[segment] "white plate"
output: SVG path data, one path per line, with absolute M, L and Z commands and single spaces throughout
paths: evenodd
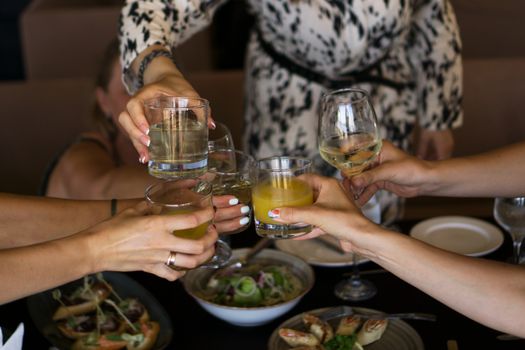
M 407 323 L 401 320 L 390 320 L 384 334 L 379 340 L 364 347 L 367 350 L 423 350 L 424 346 L 421 338 L 414 328 Z M 302 319 L 303 314 L 299 314 L 289 319 L 276 328 L 269 339 L 268 350 L 287 350 L 291 348 L 282 340 L 278 334 L 279 328 L 290 328 L 298 330 L 305 331 Z M 377 313 L 377 311 L 372 309 L 353 307 L 356 312 L 367 314 Z M 305 312 L 315 315 L 319 315 L 328 310 L 330 308 L 324 308 Z M 339 317 L 328 321 L 335 329 L 341 317 Z
M 410 232 L 410 236 L 442 249 L 461 254 L 471 256 L 482 256 L 491 253 L 500 247 L 503 242 L 504 238 L 503 234 L 499 228 L 487 222 L 475 218 L 455 216 L 446 216 L 442 217 L 438 217 L 423 221 L 414 226 Z
M 276 240 L 275 243 L 276 248 L 280 250 L 297 256 L 301 258 L 311 265 L 330 267 L 336 267 L 349 266 L 353 265 L 353 253 L 340 253 L 334 249 L 328 247 L 316 239 L 302 240 L 294 240 L 286 239 L 284 240 Z M 369 260 L 358 255 L 357 260 L 357 264 L 360 264 L 369 261 Z

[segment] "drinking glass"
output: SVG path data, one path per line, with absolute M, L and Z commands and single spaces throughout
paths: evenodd
M 239 199 L 240 202 L 250 207 L 251 205 L 252 188 L 254 184 L 255 176 L 255 159 L 249 155 L 239 150 L 225 149 L 218 149 L 209 151 L 208 160 L 209 163 L 208 168 L 207 179 L 212 184 L 213 190 L 213 195 L 232 195 Z M 252 210 L 245 214 L 249 221 L 238 229 L 228 232 L 223 232 L 223 234 L 232 234 L 240 232 L 247 228 L 251 219 Z
M 210 111 L 208 100 L 200 98 L 161 96 L 144 101 L 145 114 L 150 126 L 149 136 L 151 141 L 149 148 L 150 159 L 148 163 L 149 172 L 152 176 L 160 178 L 181 178 L 196 177 L 205 173 L 207 168 L 208 134 L 207 122 Z
M 209 151 L 219 149 L 227 149 L 234 150 L 235 148 L 231 132 L 228 127 L 224 124 L 220 122 L 215 122 L 215 129 L 209 129 L 208 134 L 209 132 L 208 141 L 208 147 Z
M 310 186 L 298 176 L 311 172 L 311 161 L 307 159 L 296 157 L 270 157 L 258 161 L 256 175 L 256 185 L 253 189 L 252 194 L 252 198 L 255 221 L 256 233 L 261 236 L 277 239 L 284 239 L 296 237 L 309 233 L 312 229 L 311 225 L 302 223 L 284 224 L 277 222 L 272 219 L 271 210 L 278 207 L 294 207 L 310 205 L 313 203 L 313 192 Z
M 525 197 L 515 197 L 513 198 L 496 198 L 494 204 L 494 208 L 493 212 L 495 220 L 511 235 L 513 242 L 513 250 L 512 263 L 519 264 L 520 255 L 522 242 L 525 237 Z
M 157 214 L 175 215 L 186 214 L 203 208 L 212 207 L 212 185 L 208 182 L 197 179 L 172 179 L 155 184 L 147 188 L 145 195 L 146 199 L 152 208 L 152 211 Z M 215 254 L 208 262 L 199 267 L 216 268 L 225 264 L 231 256 L 231 249 L 223 242 L 217 240 Z M 199 239 L 205 235 L 208 227 L 212 221 L 201 224 L 195 227 L 187 229 L 172 231 L 175 236 L 188 239 Z M 182 268 L 173 268 L 179 270 Z
M 318 141 L 320 154 L 324 160 L 341 171 L 343 175 L 349 178 L 360 173 L 372 164 L 376 159 L 381 147 L 381 139 L 376 116 L 367 92 L 360 89 L 342 89 L 329 92 L 323 96 L 320 102 L 318 136 Z M 353 253 L 353 272 L 351 277 L 338 283 L 335 288 L 335 295 L 344 300 L 356 301 L 369 299 L 375 295 L 377 291 L 374 285 L 370 281 L 360 279 L 357 263 L 357 255 Z

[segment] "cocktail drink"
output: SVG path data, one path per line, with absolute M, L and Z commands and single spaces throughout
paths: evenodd
M 145 114 L 151 127 L 149 135 L 151 142 L 149 148 L 150 159 L 148 164 L 149 172 L 152 176 L 160 178 L 183 178 L 196 177 L 204 173 L 207 168 L 208 136 L 207 122 L 210 110 L 208 101 L 200 98 L 163 96 L 145 101 Z
M 257 183 L 252 192 L 252 197 L 257 235 L 278 239 L 291 238 L 303 235 L 311 231 L 311 225 L 302 223 L 286 224 L 279 223 L 272 218 L 271 210 L 280 207 L 294 207 L 310 205 L 313 203 L 313 192 L 309 185 L 304 181 L 300 179 L 300 175 L 306 174 L 311 171 L 311 162 L 307 159 L 291 157 L 273 157 L 260 160 L 258 163 L 257 174 Z
M 253 157 L 239 150 L 224 149 L 209 150 L 209 168 L 205 178 L 211 182 L 213 189 L 213 195 L 219 196 L 222 195 L 233 195 L 243 204 L 251 207 L 252 191 L 255 179 L 255 161 Z M 223 232 L 223 234 L 231 234 L 240 232 L 246 229 L 251 219 L 251 210 L 247 214 L 248 220 L 245 225 L 233 231 L 227 232 Z
M 181 215 L 212 207 L 212 185 L 208 182 L 196 179 L 181 179 L 177 180 L 168 180 L 148 187 L 145 196 L 154 214 Z M 195 227 L 173 231 L 174 235 L 182 238 L 191 239 L 199 239 L 205 235 L 211 222 L 205 222 Z M 221 259 L 229 260 L 229 256 L 223 257 L 218 256 L 223 247 L 219 245 L 216 249 L 216 255 L 207 263 L 200 267 L 215 267 L 220 264 L 216 260 Z M 177 266 L 172 268 L 179 270 Z

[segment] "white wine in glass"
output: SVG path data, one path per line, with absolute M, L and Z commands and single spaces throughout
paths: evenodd
M 512 263 L 519 264 L 522 243 L 525 238 L 525 197 L 514 197 L 512 198 L 496 198 L 494 205 L 494 217 L 498 224 L 504 228 L 508 232 L 509 232 L 513 241 L 513 248 Z
M 364 90 L 356 89 L 342 89 L 327 93 L 321 98 L 319 117 L 318 140 L 320 154 L 325 161 L 341 171 L 343 175 L 349 178 L 360 173 L 369 167 L 376 159 L 381 147 L 381 139 L 375 113 L 369 99 L 368 93 Z M 353 272 L 350 278 L 342 281 L 336 285 L 335 292 L 336 296 L 344 300 L 355 301 L 365 300 L 374 296 L 377 291 L 374 285 L 370 282 L 360 278 L 357 266 L 357 258 L 354 252 L 353 257 Z

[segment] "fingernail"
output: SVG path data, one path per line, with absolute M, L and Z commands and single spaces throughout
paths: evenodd
M 211 121 L 211 123 L 212 129 L 216 129 L 216 125 L 215 122 Z
M 240 210 L 242 214 L 245 214 L 250 212 L 250 207 L 248 206 L 242 206 Z
M 278 209 L 275 209 L 268 211 L 268 217 L 273 218 L 279 218 L 280 216 L 280 210 Z
M 230 199 L 228 203 L 233 206 L 233 205 L 237 205 L 239 202 L 240 201 L 236 198 L 231 198 L 233 199 Z
M 148 135 L 150 131 L 149 129 L 149 125 L 147 124 L 142 124 L 140 128 L 145 135 Z
M 242 218 L 241 218 L 239 222 L 241 226 L 242 225 L 243 226 L 249 223 L 250 220 L 249 217 L 244 217 Z
M 150 138 L 148 136 L 142 135 L 140 138 L 140 142 L 146 146 L 147 147 L 149 147 L 150 143 Z
M 139 161 L 140 163 L 145 164 L 145 156 L 141 156 L 139 159 Z

